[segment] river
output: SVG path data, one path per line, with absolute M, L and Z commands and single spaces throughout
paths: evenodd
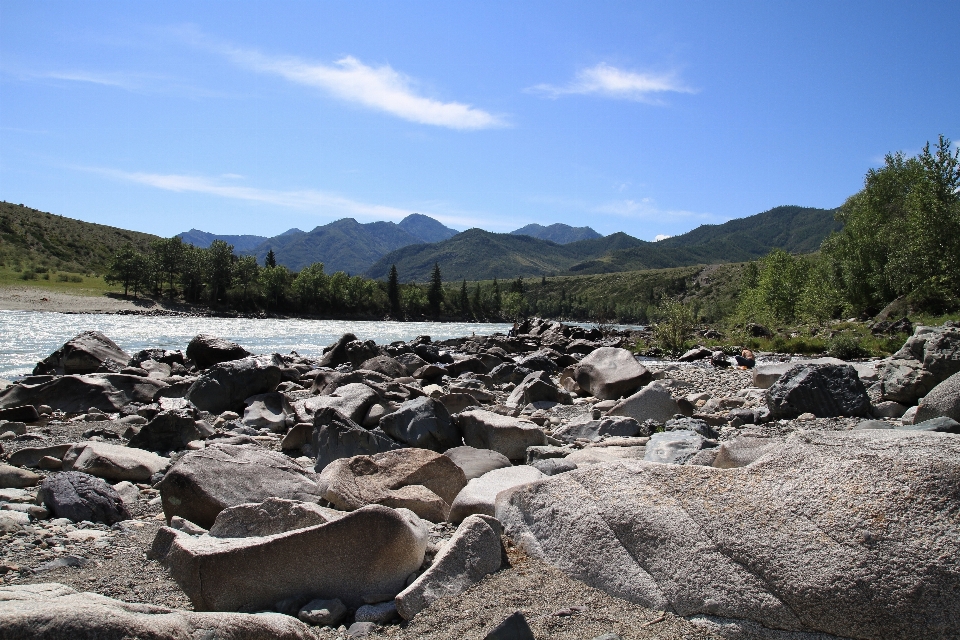
M 371 339 L 382 345 L 399 340 L 409 340 L 421 335 L 428 335 L 435 340 L 473 335 L 490 335 L 496 332 L 506 333 L 512 325 L 499 323 L 360 321 L 332 320 L 219 318 L 200 317 L 142 316 L 103 314 L 67 314 L 31 311 L 0 311 L 0 378 L 11 379 L 30 373 L 37 363 L 81 331 L 99 330 L 130 354 L 148 348 L 185 349 L 191 339 L 199 333 L 213 334 L 238 343 L 253 353 L 288 353 L 295 350 L 302 355 L 315 356 L 344 333 L 352 332 L 361 340 Z

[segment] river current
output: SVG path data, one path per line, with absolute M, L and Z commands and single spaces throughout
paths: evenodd
M 212 334 L 238 343 L 253 353 L 288 353 L 293 351 L 306 356 L 315 356 L 345 333 L 352 332 L 361 340 L 371 339 L 381 345 L 400 340 L 409 340 L 421 335 L 428 335 L 435 340 L 473 335 L 490 335 L 496 332 L 506 333 L 513 325 L 494 323 L 473 323 L 279 319 L 262 319 L 119 315 L 105 314 L 69 314 L 29 311 L 0 311 L 0 378 L 11 379 L 30 373 L 37 362 L 59 348 L 62 344 L 82 331 L 99 330 L 130 354 L 148 348 L 185 349 L 191 339 L 199 333 Z

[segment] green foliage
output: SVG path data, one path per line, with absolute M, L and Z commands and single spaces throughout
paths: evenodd
M 673 353 L 683 352 L 687 346 L 687 339 L 691 334 L 695 324 L 695 319 L 689 306 L 676 299 L 666 299 L 657 307 L 657 321 L 653 328 L 654 340 L 659 347 L 665 351 Z
M 277 266 L 275 254 L 271 247 L 267 252 L 264 259 L 264 266 L 272 268 Z
M 864 348 L 859 337 L 853 333 L 844 331 L 838 333 L 830 339 L 827 348 L 829 356 L 844 360 L 866 357 L 870 355 L 867 349 Z
M 746 266 L 738 303 L 733 322 L 741 325 L 753 322 L 768 325 L 789 324 L 799 322 L 815 322 L 821 324 L 834 317 L 843 309 L 842 297 L 830 277 L 829 268 L 818 256 L 794 256 L 780 249 L 776 249 L 763 258 Z
M 837 216 L 845 228 L 824 241 L 823 252 L 830 261 L 846 300 L 856 309 L 879 309 L 900 295 L 908 295 L 919 304 L 933 303 L 935 312 L 943 312 L 948 307 L 960 305 L 957 294 L 960 289 L 960 149 L 951 153 L 951 142 L 941 135 L 934 151 L 928 143 L 917 157 L 906 158 L 902 153 L 887 154 L 883 168 L 868 170 L 862 190 L 847 200 Z

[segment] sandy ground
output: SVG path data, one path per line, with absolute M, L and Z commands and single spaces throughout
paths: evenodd
M 48 311 L 66 313 L 92 313 L 145 312 L 161 310 L 188 311 L 189 307 L 143 298 L 135 300 L 112 295 L 79 295 L 23 286 L 12 285 L 10 286 L 0 286 L 0 310 Z

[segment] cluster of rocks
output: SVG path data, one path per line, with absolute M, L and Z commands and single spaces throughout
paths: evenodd
M 951 519 L 960 483 L 960 329 L 919 327 L 903 348 L 888 360 L 858 363 L 830 360 L 761 363 L 752 371 L 713 368 L 708 357 L 640 363 L 625 337 L 533 319 L 512 336 L 497 335 L 433 342 L 428 336 L 381 346 L 348 333 L 317 357 L 255 354 L 214 336 L 196 336 L 184 352 L 150 349 L 131 356 L 101 333 L 84 332 L 42 361 L 32 374 L 0 390 L 0 533 L 11 540 L 41 522 L 60 528 L 38 538 L 49 561 L 72 563 L 66 528 L 114 535 L 151 507 L 163 523 L 144 552 L 176 582 L 194 611 L 129 603 L 55 584 L 16 584 L 33 569 L 4 565 L 0 599 L 0 634 L 30 637 L 29 628 L 61 633 L 85 624 L 112 638 L 113 628 L 230 628 L 231 637 L 314 637 L 324 628 L 358 636 L 395 622 L 413 619 L 426 608 L 463 593 L 503 567 L 504 539 L 589 585 L 643 607 L 675 613 L 712 629 L 763 629 L 861 638 L 937 636 L 957 627 L 960 575 L 950 559 L 960 548 L 960 535 Z M 48 436 L 59 424 L 83 433 L 71 441 Z M 522 614 L 504 621 L 505 629 L 526 628 Z

